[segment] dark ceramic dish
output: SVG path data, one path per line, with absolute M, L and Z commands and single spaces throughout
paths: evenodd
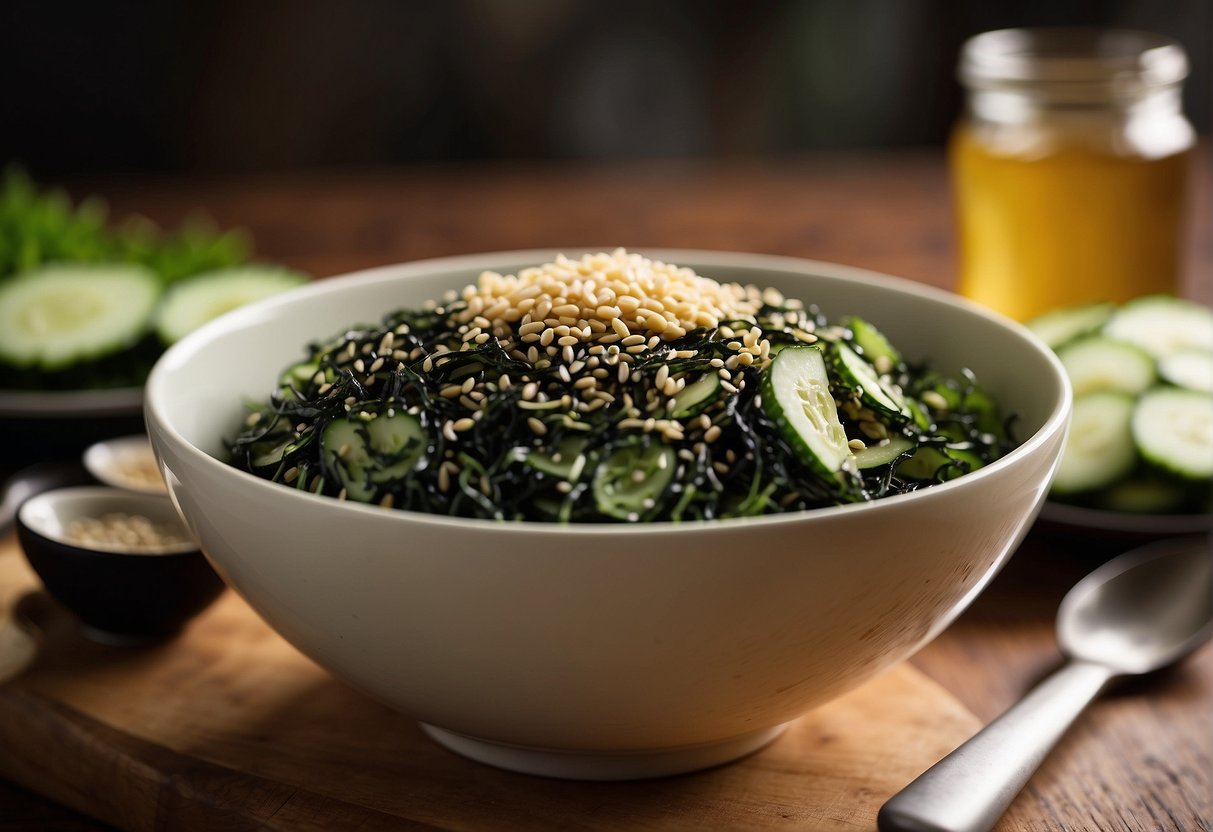
M 194 543 L 180 544 L 152 552 L 135 553 L 83 547 L 69 542 L 66 533 L 72 520 L 117 512 L 144 516 L 158 522 L 180 522 L 168 498 L 134 493 L 106 487 L 82 486 L 46 491 L 23 502 L 17 516 L 18 537 L 29 563 L 41 579 L 49 594 L 78 617 L 87 635 L 99 641 L 129 643 L 170 637 L 215 600 L 225 586 Z

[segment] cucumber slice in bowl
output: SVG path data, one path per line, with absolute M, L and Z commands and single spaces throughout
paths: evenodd
M 280 267 L 267 265 L 250 265 L 207 272 L 191 277 L 176 284 L 170 289 L 154 316 L 154 327 L 161 340 L 170 345 L 213 318 L 246 304 L 301 285 L 307 281 L 306 275 Z
M 152 272 L 138 265 L 49 265 L 24 274 L 0 287 L 0 361 L 19 367 L 38 367 L 45 370 L 61 370 L 80 362 L 101 358 L 121 351 L 140 341 L 146 333 L 149 318 L 161 294 L 160 282 Z
M 882 383 L 875 368 L 845 343 L 840 341 L 833 346 L 837 371 L 849 386 L 859 391 L 861 401 L 870 408 L 892 418 L 895 422 L 904 423 L 911 418 L 910 412 L 898 391 Z
M 429 445 L 427 434 L 417 417 L 396 411 L 393 415 L 381 414 L 367 421 L 356 413 L 345 419 L 335 419 L 324 428 L 321 439 L 326 466 L 336 471 L 349 499 L 364 502 L 372 500 L 382 486 L 404 477 L 414 469 Z
M 708 407 L 717 399 L 721 386 L 721 378 L 714 372 L 708 372 L 685 387 L 673 397 L 670 412 L 671 417 L 677 419 L 688 418 L 697 414 Z
M 831 392 L 824 358 L 821 349 L 815 346 L 791 346 L 780 351 L 771 362 L 762 379 L 762 405 L 801 460 L 812 469 L 829 478 L 838 478 L 852 456 L 845 430 L 839 418 L 835 401 Z
M 659 444 L 644 446 L 637 444 L 626 446 L 616 451 L 596 469 L 592 485 L 597 508 L 604 515 L 631 522 L 635 522 L 652 517 L 655 513 L 658 502 L 672 480 L 677 460 L 673 448 Z
M 871 469 L 890 464 L 914 450 L 916 444 L 904 436 L 893 436 L 880 442 L 869 445 L 854 452 L 855 459 L 857 468 L 861 470 Z
M 1071 427 L 1052 487 L 1052 493 L 1058 497 L 1090 492 L 1109 486 L 1128 474 L 1135 467 L 1137 456 L 1130 425 L 1135 410 L 1133 397 L 1112 391 L 1100 391 L 1076 398 L 1073 404 Z
M 1213 399 L 1201 392 L 1179 388 L 1160 387 L 1149 391 L 1140 398 L 1132 415 L 1132 437 L 1143 458 L 1151 464 L 1171 474 L 1186 480 L 1199 481 L 1213 478 Z
M 851 316 L 843 319 L 843 325 L 851 330 L 855 343 L 862 351 L 864 357 L 881 371 L 885 372 L 902 362 L 902 356 L 883 333 L 869 322 L 856 316 Z M 881 364 L 888 364 L 888 369 L 881 369 Z

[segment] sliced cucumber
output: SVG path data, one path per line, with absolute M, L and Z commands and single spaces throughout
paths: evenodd
M 678 419 L 686 418 L 696 415 L 708 407 L 717 397 L 721 388 L 721 378 L 714 372 L 709 372 L 687 385 L 672 398 L 673 405 L 670 411 L 670 417 Z
M 638 521 L 653 515 L 661 496 L 672 480 L 677 460 L 674 449 L 660 444 L 646 446 L 630 445 L 615 452 L 596 468 L 592 488 L 598 510 L 605 515 L 626 521 Z
M 1027 322 L 1026 326 L 1050 347 L 1055 350 L 1079 337 L 1098 332 L 1110 318 L 1115 308 L 1112 303 L 1098 302 L 1053 310 L 1045 313 Z
M 1184 349 L 1194 348 L 1213 349 L 1213 310 L 1195 302 L 1167 295 L 1150 295 L 1129 302 L 1120 307 L 1103 327 L 1103 335 L 1137 345 L 1158 359 Z
M 1106 487 L 1127 475 L 1134 467 L 1137 459 L 1130 426 L 1134 411 L 1134 400 L 1132 396 L 1110 391 L 1099 391 L 1074 399 L 1070 430 L 1052 486 L 1053 493 L 1063 496 L 1093 491 Z
M 564 480 L 575 480 L 574 474 L 581 474 L 576 468 L 578 459 L 582 457 L 581 470 L 586 466 L 582 454 L 588 442 L 583 438 L 575 436 L 565 436 L 557 444 L 556 450 L 550 454 L 535 450 L 529 451 L 524 458 L 527 464 L 539 471 Z
M 1005 428 L 1002 422 L 997 405 L 992 396 L 983 389 L 974 385 L 966 385 L 963 389 L 953 380 L 938 377 L 933 384 L 924 391 L 923 396 L 933 394 L 945 405 L 941 408 L 924 402 L 927 423 L 931 423 L 950 414 L 967 414 L 975 417 L 975 425 L 980 431 L 999 437 L 1005 436 Z M 923 424 L 915 408 L 915 422 L 925 430 L 933 429 Z M 964 439 L 963 434 L 958 434 L 953 438 Z
M 857 467 L 861 470 L 873 468 L 889 464 L 914 448 L 914 443 L 902 436 L 893 436 L 877 444 L 873 444 L 855 452 L 854 455 Z
M 1159 375 L 1166 381 L 1179 386 L 1206 393 L 1213 393 L 1213 350 L 1197 348 L 1186 348 L 1170 354 L 1159 360 L 1158 365 Z
M 897 474 L 907 478 L 926 481 L 938 480 L 947 481 L 982 467 L 984 463 L 979 455 L 966 449 L 924 446 L 918 448 L 912 456 L 899 464 L 896 469 Z
M 1156 381 L 1155 360 L 1138 346 L 1099 335 L 1091 335 L 1079 338 L 1060 348 L 1056 353 L 1067 373 L 1076 397 L 1100 390 L 1110 390 L 1136 395 L 1151 387 Z
M 132 265 L 64 265 L 48 266 L 25 273 L 0 287 L 0 361 L 19 367 L 40 367 L 47 370 L 60 370 L 82 361 L 99 358 L 119 352 L 138 342 L 147 332 L 149 319 L 161 292 L 160 283 L 151 271 Z
M 408 414 L 397 412 L 392 415 L 381 414 L 367 422 L 357 414 L 330 422 L 323 430 L 321 442 L 326 464 L 337 473 L 349 499 L 365 502 L 373 499 L 380 486 L 404 477 L 413 470 L 428 446 L 428 439 L 418 419 Z
M 859 391 L 861 401 L 872 409 L 894 418 L 899 422 L 907 421 L 911 414 L 897 391 L 882 384 L 875 368 L 845 343 L 839 342 L 834 345 L 835 365 L 840 376 L 849 386 Z
M 822 352 L 817 346 L 791 346 L 779 352 L 771 362 L 762 379 L 762 406 L 776 423 L 789 443 L 804 463 L 818 472 L 832 477 L 842 470 L 852 455 L 844 429 L 838 416 L 836 404 L 829 388 L 829 381 Z
M 296 439 L 290 435 L 286 435 L 279 438 L 265 440 L 254 445 L 251 463 L 255 468 L 270 468 L 278 466 L 287 455 L 295 452 L 305 447 L 314 440 L 315 434 L 310 433 Z
M 265 265 L 251 265 L 213 271 L 193 276 L 174 285 L 166 295 L 155 315 L 154 323 L 157 334 L 167 344 L 172 344 L 203 324 L 227 312 L 249 303 L 298 286 L 307 281 L 304 275 L 283 268 Z
M 1213 477 L 1213 398 L 1201 392 L 1179 388 L 1159 387 L 1145 393 L 1138 401 L 1131 420 L 1132 439 L 1144 460 L 1170 473 L 1189 480 L 1207 480 Z
M 850 329 L 853 335 L 855 344 L 861 349 L 865 358 L 875 366 L 882 361 L 886 361 L 893 366 L 901 363 L 902 357 L 900 353 L 891 343 L 885 335 L 869 322 L 856 316 L 851 316 L 843 320 L 843 325 Z
M 294 399 L 296 390 L 305 391 L 314 383 L 315 376 L 320 370 L 320 365 L 316 362 L 302 362 L 287 368 L 280 376 L 278 394 L 284 400 L 290 401 Z M 326 369 L 323 374 L 324 380 L 331 383 L 335 378 L 334 372 L 330 369 Z

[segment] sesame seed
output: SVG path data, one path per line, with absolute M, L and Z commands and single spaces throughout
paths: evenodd
M 949 405 L 947 400 L 939 393 L 933 390 L 928 390 L 921 395 L 922 402 L 935 411 L 945 412 L 949 410 Z

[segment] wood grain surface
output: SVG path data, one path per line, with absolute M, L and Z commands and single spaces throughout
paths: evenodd
M 259 254 L 325 276 L 402 260 L 497 249 L 613 245 L 730 249 L 802 256 L 869 267 L 945 288 L 953 286 L 952 230 L 946 171 L 940 153 L 918 152 L 824 156 L 766 162 L 660 163 L 602 168 L 572 166 L 419 168 L 410 170 L 329 172 L 206 180 L 97 180 L 74 183 L 75 192 L 106 192 L 116 216 L 138 211 L 169 225 L 203 208 L 224 225 L 244 225 L 256 236 Z M 1019 832 L 1209 830 L 1213 806 L 1213 652 L 1207 648 L 1175 670 L 1123 685 L 1095 704 L 1067 736 L 1012 807 L 999 829 Z M 1056 605 L 1071 584 L 1130 541 L 1050 536 L 1043 527 L 1033 534 L 973 608 L 896 674 L 878 681 L 941 694 L 956 722 L 932 738 L 932 754 L 954 741 L 962 721 L 969 729 L 999 713 L 1061 661 L 1051 630 Z M 449 776 L 449 769 L 418 766 L 384 787 L 388 795 L 363 794 L 351 801 L 306 781 L 285 802 L 273 769 L 244 771 L 240 747 L 194 770 L 187 754 L 66 703 L 46 741 L 74 738 L 82 743 L 133 738 L 122 752 L 146 789 L 163 801 L 152 820 L 169 829 L 193 811 L 178 799 L 179 785 L 195 775 L 210 784 L 252 776 L 239 793 L 283 808 L 296 829 L 324 815 L 323 801 L 336 799 L 380 813 L 393 794 L 416 793 Z M 85 807 L 106 798 L 120 811 L 126 803 L 117 789 L 55 790 L 49 772 L 70 762 L 58 757 L 49 769 L 0 784 L 0 829 L 91 829 L 135 825 L 119 814 L 102 815 L 100 824 L 60 805 Z M 1206 147 L 1194 183 L 1184 293 L 1213 300 L 1213 251 Z M 547 783 L 539 788 L 565 811 L 531 819 L 546 829 L 612 809 L 613 801 L 591 787 Z M 873 778 L 890 785 L 879 769 L 885 759 L 903 759 L 896 726 L 886 723 L 887 702 L 869 700 L 869 722 L 889 728 L 866 735 L 879 753 L 868 761 Z M 675 803 L 703 828 L 730 828 L 710 786 L 684 784 Z M 283 719 L 322 719 L 314 708 L 350 695 L 333 682 L 318 682 L 315 688 L 301 687 Z M 872 829 L 870 816 L 836 807 L 835 812 L 793 816 L 798 829 Z M 623 828 L 654 828 L 671 793 L 655 783 L 642 802 L 654 814 L 629 817 Z M 32 687 L 4 687 L 5 707 L 17 709 L 43 701 Z M 464 765 L 473 791 L 502 774 L 445 755 L 445 765 Z M 35 758 L 47 746 L 30 738 L 17 744 L 0 740 L 0 753 Z M 353 814 L 349 825 L 376 828 L 382 817 Z M 416 814 L 411 821 L 450 829 L 451 821 Z M 505 775 L 512 785 L 482 793 L 505 802 L 517 776 Z M 84 765 L 85 775 L 115 777 L 115 769 Z M 759 802 L 772 797 L 759 782 L 747 798 Z M 703 781 L 716 784 L 730 776 L 724 768 Z M 357 727 L 371 705 L 353 708 Z M 410 743 L 404 730 L 384 742 Z M 800 772 L 810 755 L 787 764 Z M 788 736 L 762 754 L 778 754 Z
M 84 639 L 68 614 L 43 595 L 11 536 L 0 544 L 0 578 L 10 594 L 5 602 L 40 639 L 39 654 L 27 672 L 0 688 L 0 774 L 103 820 L 131 830 L 216 828 L 333 829 L 357 821 L 358 828 L 531 829 L 851 829 L 871 827 L 882 800 L 979 727 L 977 719 L 932 680 L 905 664 L 795 722 L 775 743 L 740 762 L 698 774 L 644 782 L 603 784 L 561 782 L 500 771 L 456 756 L 426 738 L 413 721 L 363 697 L 322 671 L 279 638 L 231 591 L 171 643 L 140 648 L 102 646 Z

